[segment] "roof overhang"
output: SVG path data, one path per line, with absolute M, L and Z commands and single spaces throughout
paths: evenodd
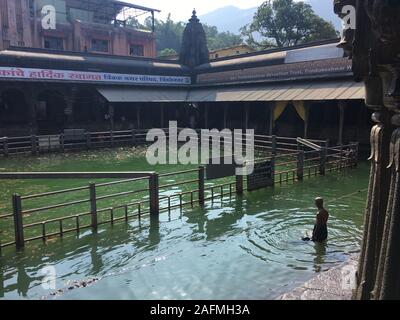
M 365 99 L 365 89 L 363 83 L 359 83 L 349 80 L 343 80 L 341 81 L 334 81 L 303 83 L 281 84 L 260 84 L 243 87 L 220 87 L 198 88 L 187 89 L 183 88 L 111 88 L 101 87 L 97 90 L 110 102 L 115 103 L 138 102 L 186 102 L 190 103 L 201 102 L 250 102 L 263 101 L 267 102 L 280 101 L 310 101 L 333 100 L 360 100 Z

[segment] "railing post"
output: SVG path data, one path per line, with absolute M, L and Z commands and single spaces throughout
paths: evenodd
M 93 229 L 97 229 L 98 224 L 97 215 L 97 202 L 96 191 L 96 187 L 95 183 L 91 183 L 89 184 L 90 196 L 90 203 L 91 221 L 91 225 Z
M 136 138 L 136 130 L 134 129 L 132 129 L 132 141 L 134 146 L 136 146 L 136 141 L 137 143 Z
M 272 176 L 272 183 L 271 181 L 273 188 L 275 185 L 275 181 L 276 165 L 276 160 L 274 155 L 271 159 L 272 173 L 271 172 Z
M 9 156 L 8 141 L 8 137 L 4 137 L 3 140 L 3 144 L 4 156 L 7 157 Z
M 87 132 L 86 135 L 86 146 L 89 151 L 91 148 L 91 136 L 90 132 Z
M 12 199 L 13 205 L 14 226 L 15 228 L 15 240 L 17 249 L 20 249 L 24 247 L 24 233 L 23 224 L 22 207 L 22 203 L 21 198 L 18 194 L 14 194 Z
M 60 137 L 60 141 L 61 151 L 64 152 L 65 152 L 65 139 L 64 134 L 61 134 Z
M 272 136 L 272 154 L 275 155 L 277 154 L 277 138 L 274 134 L 274 136 Z
M 159 178 L 158 174 L 154 173 L 150 176 L 149 180 L 149 184 L 150 202 L 150 214 L 153 216 L 158 216 L 159 214 Z
M 341 144 L 340 147 L 340 151 L 339 170 L 341 171 L 343 168 L 343 144 Z
M 302 180 L 304 179 L 304 165 L 305 155 L 304 151 L 299 151 L 297 155 L 297 179 L 301 181 Z
M 243 195 L 244 191 L 244 180 L 243 175 L 236 175 L 236 194 L 239 195 Z
M 198 196 L 199 204 L 202 208 L 204 206 L 205 202 L 205 168 L 202 166 L 200 166 L 199 169 L 199 180 L 198 184 L 199 192 Z
M 321 160 L 320 161 L 320 165 L 319 172 L 321 175 L 325 175 L 326 171 L 326 167 L 327 155 L 329 145 L 329 141 L 326 141 L 324 144 L 320 153 Z
M 110 134 L 110 141 L 111 147 L 114 147 L 114 133 L 111 129 Z
M 298 141 L 297 142 L 297 150 L 299 151 L 303 151 L 303 147 L 301 143 Z
M 354 148 L 353 152 L 354 150 L 354 160 L 353 167 L 357 167 L 358 166 L 359 156 L 359 142 L 355 142 L 353 148 Z
M 31 150 L 33 151 L 31 151 L 33 155 L 37 155 L 37 137 L 34 135 L 32 135 L 31 138 Z

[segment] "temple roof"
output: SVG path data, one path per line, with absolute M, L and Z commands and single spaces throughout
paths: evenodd
M 147 58 L 127 57 L 88 53 L 82 53 L 24 48 L 13 48 L 0 52 L 0 67 L 32 68 L 113 73 L 151 75 L 180 76 L 191 77 L 193 86 L 241 85 L 264 82 L 274 82 L 305 81 L 314 79 L 334 79 L 352 77 L 351 60 L 345 57 L 342 49 L 337 47 L 338 40 L 333 40 L 288 48 L 270 50 L 210 61 L 193 68 L 177 61 Z
M 168 61 L 156 59 L 118 56 L 106 55 L 90 53 L 81 53 L 60 51 L 36 49 L 24 48 L 11 48 L 5 51 L 0 51 L 0 66 L 8 66 L 34 68 L 47 68 L 67 70 L 92 71 L 104 72 L 131 73 L 141 72 L 145 74 L 152 74 L 161 73 L 167 75 L 187 75 L 191 72 L 189 68 L 175 61 Z

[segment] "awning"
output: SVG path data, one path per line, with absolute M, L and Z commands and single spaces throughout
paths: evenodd
M 188 97 L 188 90 L 184 89 L 166 88 L 107 88 L 97 88 L 100 94 L 108 101 L 113 103 L 134 102 L 186 102 Z
M 346 81 L 310 83 L 279 85 L 259 85 L 244 87 L 226 87 L 206 89 L 201 89 L 191 90 L 189 97 L 191 102 L 204 102 L 247 101 L 305 101 L 328 100 L 357 100 L 365 98 L 365 91 L 364 84 L 346 80 Z
M 109 102 L 119 103 L 117 102 L 233 102 L 256 101 L 308 101 L 331 100 L 361 100 L 365 98 L 365 91 L 364 84 L 355 82 L 350 80 L 342 81 L 329 81 L 309 83 L 283 84 L 275 85 L 259 84 L 243 87 L 230 87 L 198 88 L 189 89 L 165 88 L 96 88 Z

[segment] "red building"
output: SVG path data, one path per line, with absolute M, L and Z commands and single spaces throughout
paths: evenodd
M 0 0 L 0 51 L 7 49 L 12 46 L 21 47 L 27 47 L 80 52 L 93 52 L 114 55 L 127 56 L 156 57 L 156 51 L 154 27 L 149 30 L 140 30 L 135 22 L 137 17 L 148 14 L 154 26 L 154 13 L 159 11 L 155 9 L 148 8 L 113 0 Z M 54 7 L 55 28 L 43 28 L 43 20 L 49 21 L 47 17 L 52 13 L 46 6 Z

